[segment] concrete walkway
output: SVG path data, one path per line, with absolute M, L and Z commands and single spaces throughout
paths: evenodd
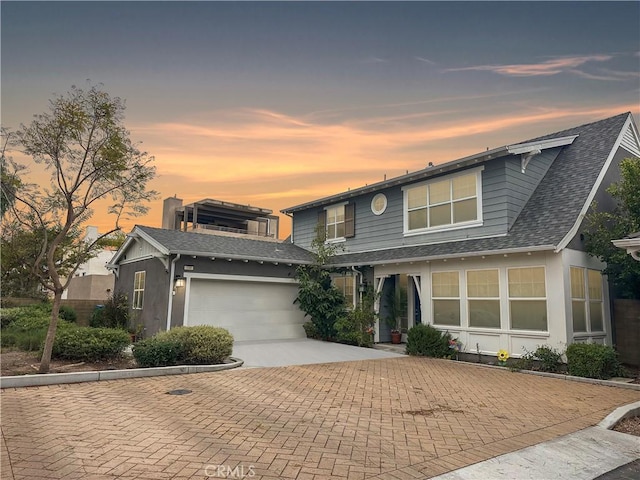
M 304 339 L 234 342 L 233 357 L 240 358 L 245 362 L 243 368 L 258 367 L 274 367 L 328 363 L 348 361 L 355 361 L 402 357 L 405 355 L 371 348 L 365 348 L 329 342 L 323 342 L 304 338 Z

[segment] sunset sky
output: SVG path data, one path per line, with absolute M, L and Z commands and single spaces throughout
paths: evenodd
M 126 98 L 126 125 L 135 141 L 155 157 L 158 174 L 151 187 L 162 193 L 146 217 L 124 222 L 126 232 L 136 223 L 160 227 L 162 198 L 176 194 L 187 203 L 206 197 L 269 208 L 278 214 L 284 208 L 422 168 L 511 143 L 629 111 L 638 122 L 640 111 L 640 2 L 523 3 L 395 2 L 312 3 L 228 2 L 1 2 L 1 76 L 2 126 L 16 128 L 47 109 L 48 99 L 90 79 L 114 96 Z M 101 209 L 90 222 L 104 231 L 112 224 Z M 281 238 L 290 232 L 290 220 L 281 214 Z

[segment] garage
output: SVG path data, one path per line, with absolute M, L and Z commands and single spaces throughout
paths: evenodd
M 184 326 L 207 325 L 222 327 L 230 331 L 236 341 L 288 339 L 306 337 L 302 326 L 305 321 L 303 312 L 293 303 L 297 295 L 297 283 L 291 279 L 277 278 L 230 276 L 215 275 L 216 278 L 188 278 L 185 307 Z

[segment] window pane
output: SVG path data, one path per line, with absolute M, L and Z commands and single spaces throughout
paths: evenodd
M 586 332 L 586 320 L 585 301 L 573 301 L 572 304 L 573 328 L 573 332 Z
M 343 221 L 342 223 L 338 223 L 336 226 L 336 238 L 344 237 L 345 235 L 345 224 Z
M 446 225 L 451 224 L 451 204 L 442 205 L 430 208 L 430 226 L 432 227 L 442 225 Z
M 427 227 L 427 208 L 412 211 L 408 213 L 409 221 L 409 230 L 419 229 Z
M 454 202 L 453 207 L 453 213 L 454 215 L 453 222 L 457 223 L 475 220 L 477 219 L 477 200 L 474 198 L 472 199 Z
M 512 300 L 510 303 L 511 329 L 547 331 L 547 325 L 546 300 Z
M 500 328 L 500 300 L 469 300 L 469 326 L 474 327 Z
M 602 302 L 590 302 L 590 321 L 591 331 L 593 332 L 597 331 L 598 332 L 603 331 L 603 323 Z
M 429 204 L 431 205 L 445 202 L 449 202 L 451 200 L 450 189 L 450 181 L 448 180 L 446 181 L 433 183 L 429 185 Z
M 408 208 L 411 209 L 427 205 L 427 187 L 425 184 L 424 186 L 416 187 L 407 190 L 408 194 Z
M 601 273 L 596 270 L 588 270 L 588 277 L 589 299 L 592 300 L 602 300 L 602 280 Z
M 344 222 L 345 216 L 344 206 L 339 208 L 338 208 L 335 213 L 336 213 L 336 222 L 341 223 L 339 222 Z
M 452 180 L 453 186 L 453 200 L 457 199 L 469 197 L 476 196 L 476 175 L 464 175 L 466 176 L 457 177 Z
M 572 298 L 585 299 L 584 270 L 585 269 L 574 267 L 570 267 L 571 287 L 571 294 Z
M 458 272 L 436 272 L 432 274 L 432 297 L 459 297 L 459 276 Z
M 460 325 L 460 305 L 458 300 L 433 300 L 434 320 L 434 324 L 443 325 Z
M 533 267 L 531 268 L 517 268 L 508 270 L 509 292 L 509 297 L 546 297 L 546 292 L 544 274 L 544 267 Z
M 481 270 L 479 271 L 467 271 L 467 293 L 469 297 L 499 297 L 499 289 L 498 270 Z
M 331 224 L 327 226 L 327 237 L 328 239 L 332 239 L 336 238 L 336 226 L 335 224 Z

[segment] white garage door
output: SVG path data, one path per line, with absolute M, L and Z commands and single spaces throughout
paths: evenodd
M 189 290 L 189 300 L 184 325 L 211 325 L 225 328 L 231 332 L 235 341 L 304 338 L 305 334 L 303 327 L 304 315 L 293 302 L 297 295 L 298 289 L 296 284 L 288 283 L 272 283 L 252 281 L 191 279 Z

